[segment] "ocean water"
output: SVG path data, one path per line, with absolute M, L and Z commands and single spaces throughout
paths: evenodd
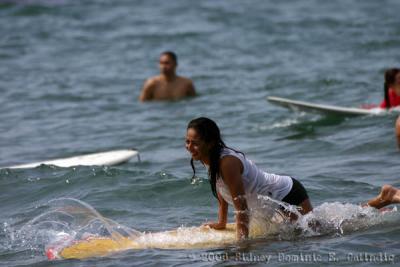
M 266 102 L 266 97 L 272 95 L 313 102 L 354 107 L 367 103 L 379 103 L 383 96 L 383 71 L 399 64 L 400 31 L 399 0 L 277 1 L 214 1 L 152 0 L 144 1 L 0 0 L 0 166 L 4 166 L 108 150 L 134 147 L 140 151 L 141 161 L 134 160 L 115 167 L 82 167 L 64 168 L 45 166 L 22 170 L 0 169 L 0 266 L 174 266 L 247 265 L 299 266 L 312 265 L 353 266 L 396 265 L 400 260 L 400 240 L 399 214 L 397 210 L 382 216 L 371 210 L 361 211 L 357 205 L 376 195 L 384 183 L 400 186 L 398 161 L 400 156 L 394 137 L 395 114 L 348 118 L 293 112 Z M 217 217 L 217 204 L 210 191 L 205 169 L 197 163 L 198 179 L 193 182 L 188 153 L 183 149 L 186 124 L 197 116 L 208 116 L 217 122 L 228 145 L 238 149 L 268 172 L 295 176 L 306 186 L 315 209 L 314 216 L 326 224 L 321 234 L 283 232 L 277 237 L 205 249 L 153 249 L 131 250 L 98 259 L 48 261 L 43 250 L 48 242 L 37 222 L 53 202 L 67 203 L 66 198 L 86 205 L 119 224 L 141 232 L 159 232 L 185 226 L 195 226 Z M 158 56 L 164 50 L 176 51 L 179 62 L 178 73 L 193 79 L 200 96 L 182 101 L 142 103 L 137 101 L 144 79 L 158 73 Z

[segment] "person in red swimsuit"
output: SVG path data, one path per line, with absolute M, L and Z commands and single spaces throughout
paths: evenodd
M 388 109 L 392 107 L 400 106 L 400 69 L 398 68 L 390 68 L 385 71 L 384 78 L 384 99 L 379 105 L 373 104 L 365 104 L 361 105 L 361 108 L 367 109 L 380 108 L 384 109 Z
M 379 107 L 388 109 L 392 107 L 400 106 L 400 69 L 396 68 L 392 68 L 385 71 L 384 94 L 384 99 Z M 395 122 L 395 134 L 397 142 L 398 147 L 400 150 L 400 115 Z
M 398 117 L 395 124 L 395 133 L 397 141 L 398 147 L 400 150 L 400 116 L 398 116 Z
M 384 93 L 384 99 L 380 105 L 380 108 L 384 108 L 388 109 L 392 107 L 400 106 L 400 69 L 396 68 L 392 68 L 385 71 Z

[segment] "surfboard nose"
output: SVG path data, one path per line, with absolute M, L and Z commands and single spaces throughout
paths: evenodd
M 49 261 L 50 260 L 54 260 L 59 258 L 58 255 L 57 251 L 52 248 L 48 248 L 46 251 L 46 255 Z

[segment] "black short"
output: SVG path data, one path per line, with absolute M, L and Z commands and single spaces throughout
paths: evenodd
M 302 203 L 304 201 L 309 198 L 306 190 L 302 184 L 298 181 L 296 179 L 292 178 L 293 182 L 293 184 L 292 188 L 288 194 L 282 199 L 282 201 L 292 205 L 298 205 Z

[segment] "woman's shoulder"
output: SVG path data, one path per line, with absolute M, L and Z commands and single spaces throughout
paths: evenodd
M 229 155 L 239 157 L 244 157 L 244 154 L 242 152 L 229 147 L 224 147 L 221 152 L 221 157 L 223 157 Z
M 231 148 L 226 147 L 221 151 L 220 158 L 221 162 L 223 160 L 231 162 L 236 162 L 239 160 L 242 164 L 242 166 L 245 162 L 245 157 L 243 153 L 239 151 L 237 151 Z
M 229 177 L 235 174 L 242 174 L 244 166 L 242 160 L 236 156 L 232 155 L 227 155 L 225 156 L 220 158 L 220 170 L 223 176 L 228 177 Z

